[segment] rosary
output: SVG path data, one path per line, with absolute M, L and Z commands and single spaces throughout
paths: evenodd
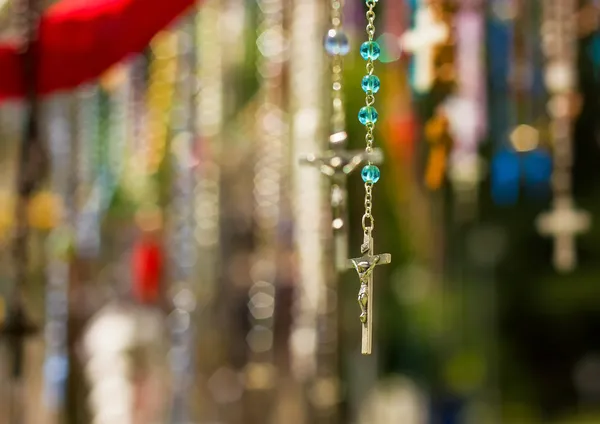
M 365 184 L 365 212 L 362 218 L 362 225 L 364 233 L 363 242 L 361 246 L 362 257 L 351 259 L 347 267 L 356 269 L 360 280 L 360 287 L 358 295 L 358 302 L 361 310 L 360 319 L 362 326 L 362 335 L 361 352 L 365 355 L 371 354 L 372 350 L 373 314 L 373 270 L 378 265 L 389 264 L 391 260 L 391 254 L 374 254 L 374 243 L 373 239 L 374 219 L 372 215 L 372 191 L 374 184 L 380 180 L 380 169 L 369 160 L 360 173 Z M 379 0 L 364 0 L 368 9 L 366 13 L 367 22 L 366 31 L 369 39 L 360 46 L 360 54 L 365 61 L 367 74 L 363 77 L 361 86 L 366 95 L 366 105 L 359 110 L 358 119 L 366 127 L 366 145 L 365 151 L 368 157 L 373 150 L 375 124 L 378 118 L 378 113 L 373 105 L 375 101 L 375 93 L 380 89 L 380 80 L 374 73 L 374 62 L 379 58 L 381 51 L 379 44 L 374 40 L 375 28 L 375 6 Z
M 572 272 L 577 266 L 576 236 L 586 232 L 591 225 L 591 216 L 586 212 L 576 208 L 573 202 L 571 169 L 573 165 L 573 144 L 571 128 L 577 112 L 578 96 L 576 92 L 577 81 L 576 68 L 577 59 L 575 14 L 578 2 L 571 0 L 548 0 L 543 3 L 544 28 L 552 29 L 543 33 L 543 45 L 548 46 L 545 50 L 546 62 L 545 79 L 550 98 L 547 106 L 551 120 L 551 136 L 554 152 L 554 158 L 552 178 L 553 200 L 552 210 L 539 216 L 536 221 L 537 229 L 542 235 L 554 237 L 553 263 L 558 272 Z

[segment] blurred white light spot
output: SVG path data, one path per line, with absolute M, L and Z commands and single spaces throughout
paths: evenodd
M 331 407 L 338 403 L 340 398 L 339 380 L 335 377 L 329 378 L 321 378 L 317 380 L 311 389 L 309 396 L 311 402 L 321 408 L 326 408 Z
M 117 308 L 112 308 L 107 310 L 93 322 L 85 338 L 85 346 L 88 351 L 97 353 L 104 352 L 117 352 L 130 345 L 136 334 L 134 322 L 122 311 Z
M 273 296 L 266 293 L 255 293 L 251 298 L 248 305 L 251 314 L 254 318 L 258 320 L 267 319 L 273 316 L 275 304 Z
M 310 355 L 314 353 L 316 349 L 317 335 L 315 328 L 305 327 L 304 328 L 300 328 L 294 331 L 292 335 L 291 342 L 292 349 L 301 355 Z
M 188 312 L 180 309 L 176 309 L 172 311 L 168 318 L 173 332 L 177 333 L 181 333 L 185 331 L 189 328 L 190 322 L 190 316 Z
M 275 384 L 276 368 L 271 364 L 265 363 L 250 362 L 246 367 L 245 383 L 247 388 L 258 390 L 263 390 L 271 388 Z
M 258 353 L 263 352 L 270 350 L 273 344 L 273 334 L 271 330 L 263 326 L 255 326 L 249 333 L 246 339 L 249 346 L 251 350 Z
M 575 70 L 569 63 L 556 61 L 549 64 L 546 69 L 545 77 L 545 81 L 548 87 L 551 92 L 565 92 L 574 88 L 575 82 Z
M 496 18 L 502 21 L 507 21 L 511 20 L 515 18 L 517 14 L 517 10 L 516 3 L 511 0 L 506 0 L 502 1 L 497 1 L 493 2 L 491 7 L 492 13 Z
M 209 379 L 207 385 L 217 403 L 225 404 L 235 402 L 241 398 L 243 391 L 242 380 L 238 373 L 229 368 L 223 367 L 217 370 Z
M 180 309 L 188 312 L 192 312 L 196 307 L 196 300 L 194 294 L 188 289 L 181 289 L 174 297 L 174 303 L 176 307 Z
M 342 218 L 337 218 L 333 220 L 332 225 L 335 230 L 338 230 L 342 228 L 344 224 L 344 222 Z

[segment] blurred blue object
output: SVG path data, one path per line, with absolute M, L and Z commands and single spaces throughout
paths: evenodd
M 539 148 L 523 154 L 522 159 L 525 186 L 528 194 L 532 197 L 539 198 L 546 198 L 550 192 L 550 182 L 552 174 L 552 157 L 549 151 Z
M 492 197 L 495 203 L 499 205 L 512 205 L 516 203 L 519 195 L 520 175 L 520 161 L 518 153 L 512 150 L 504 149 L 497 152 L 493 158 L 491 165 L 491 187 Z
M 600 76 L 600 34 L 595 33 L 592 38 L 591 42 L 588 46 L 587 51 L 589 55 L 594 66 L 594 76 L 597 80 Z
M 54 354 L 46 358 L 44 368 L 46 386 L 45 389 L 45 400 L 49 406 L 54 407 L 63 403 L 64 390 L 67 380 L 69 372 L 69 362 L 66 354 Z
M 552 174 L 552 156 L 547 150 L 539 148 L 526 152 L 517 152 L 509 148 L 504 148 L 497 152 L 492 161 L 491 170 L 491 182 L 492 198 L 496 204 L 506 206 L 514 205 L 518 201 L 521 182 L 523 182 L 526 193 L 533 198 L 545 198 L 550 192 L 550 182 Z

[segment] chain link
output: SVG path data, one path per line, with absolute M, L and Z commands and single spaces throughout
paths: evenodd
M 374 228 L 375 221 L 372 212 L 372 193 L 373 183 L 367 182 L 365 185 L 365 197 L 364 201 L 365 211 L 362 220 L 362 226 L 366 237 L 370 237 Z M 375 31 L 375 21 L 376 15 L 374 10 L 377 0 L 366 0 L 367 9 L 366 16 L 367 23 L 366 30 L 369 42 L 374 41 Z M 365 140 L 366 144 L 365 150 L 367 154 L 373 153 L 374 135 L 374 123 L 368 122 L 366 126 Z M 375 69 L 373 59 L 368 59 L 366 63 L 366 71 L 369 76 L 373 75 Z M 373 106 L 375 102 L 375 97 L 373 93 L 367 92 L 365 99 L 366 106 L 369 107 Z M 370 159 L 367 164 L 372 165 Z
M 375 33 L 375 14 L 374 10 L 375 6 L 375 2 L 371 0 L 366 4 L 369 8 L 367 12 L 366 13 L 367 22 L 366 31 L 368 36 L 369 41 L 372 41 L 374 37 Z
M 362 218 L 362 225 L 365 235 L 370 236 L 374 228 L 374 218 L 372 215 L 372 191 L 373 183 L 365 183 L 365 201 L 364 199 L 365 212 Z

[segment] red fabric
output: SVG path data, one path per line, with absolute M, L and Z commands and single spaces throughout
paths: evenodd
M 143 303 L 155 303 L 158 301 L 160 292 L 160 280 L 162 272 L 163 262 L 163 257 L 162 250 L 159 244 L 151 240 L 142 240 L 134 247 L 133 254 L 133 266 L 134 294 L 136 299 Z
M 193 4 L 196 0 L 62 0 L 49 8 L 43 15 L 40 21 L 38 49 L 39 53 L 37 91 L 42 94 L 64 89 L 69 89 L 97 77 L 104 71 L 130 54 L 142 51 L 156 33 L 166 26 Z M 16 44 L 0 44 L 0 99 L 23 97 L 24 92 L 23 67 Z
M 407 114 L 393 116 L 388 122 L 387 120 L 389 134 L 388 139 L 390 145 L 388 149 L 394 157 L 394 161 L 405 163 L 412 161 L 415 153 L 415 144 L 416 124 L 414 115 L 411 113 Z

